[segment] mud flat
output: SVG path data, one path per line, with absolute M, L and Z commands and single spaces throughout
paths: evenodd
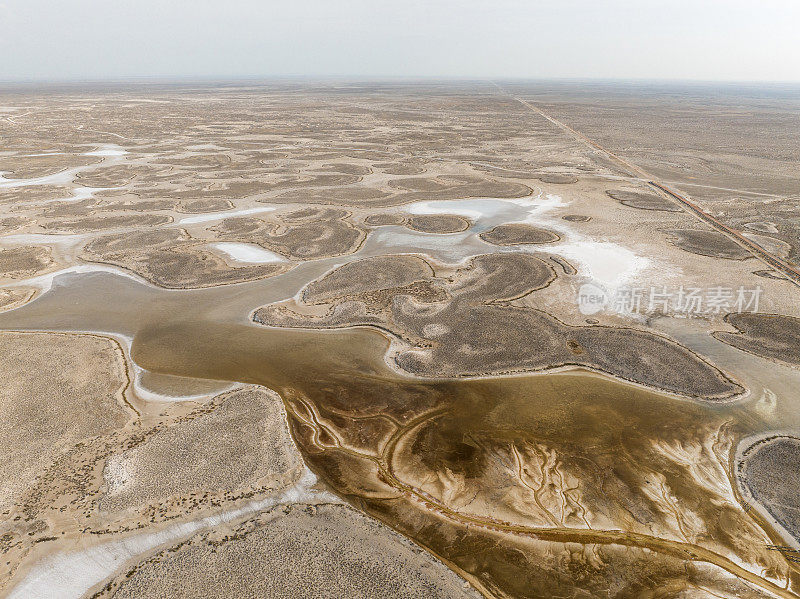
M 544 244 L 554 242 L 560 240 L 559 235 L 548 230 L 521 223 L 510 223 L 512 224 L 498 225 L 490 230 L 480 234 L 481 239 L 489 243 L 496 245 Z
M 270 221 L 254 217 L 234 217 L 223 220 L 213 229 L 220 241 L 257 244 L 270 251 L 286 257 L 301 260 L 314 259 L 352 253 L 363 243 L 365 235 L 363 230 L 349 222 L 349 212 L 327 208 L 307 208 L 283 214 L 280 221 Z
M 797 495 L 800 490 L 800 478 L 797 466 L 800 455 L 800 438 L 788 434 L 777 433 L 761 435 L 758 439 L 743 442 L 746 448 L 738 450 L 736 469 L 738 483 L 742 486 L 745 499 L 759 506 L 783 530 L 787 531 L 793 538 L 792 546 L 796 549 L 800 544 L 800 502 Z
M 378 226 L 399 225 L 403 224 L 406 220 L 404 216 L 400 214 L 384 213 L 368 214 L 364 220 L 365 224 L 372 226 Z
M 203 371 L 220 378 L 256 378 L 278 390 L 285 399 L 295 438 L 311 467 L 337 492 L 435 552 L 479 589 L 520 596 L 576 590 L 575 578 L 559 575 L 562 562 L 547 562 L 546 555 L 564 555 L 575 568 L 589 568 L 591 584 L 603 587 L 624 572 L 625 588 L 667 588 L 686 579 L 686 559 L 711 565 L 690 566 L 692 583 L 754 598 L 778 591 L 770 581 L 790 575 L 782 556 L 765 548 L 769 540 L 738 505 L 725 473 L 726 455 L 734 436 L 723 425 L 738 408 L 719 409 L 661 396 L 596 375 L 577 373 L 482 380 L 429 382 L 399 378 L 374 359 L 381 339 L 377 333 L 288 331 L 268 336 L 244 327 L 234 330 L 206 327 L 200 347 L 177 343 L 183 331 L 159 329 L 140 336 L 135 356 L 151 369 L 169 364 L 173 372 L 188 375 Z M 224 355 L 225 345 L 246 343 L 253 352 L 260 337 L 262 349 L 227 364 L 208 359 L 203 345 L 211 343 Z M 734 523 L 738 539 L 728 546 L 717 531 L 706 534 L 706 526 L 719 521 Z M 766 578 L 732 562 L 765 564 Z M 262 352 L 282 358 L 269 364 L 257 356 Z M 623 471 L 616 457 L 621 453 L 629 457 Z M 287 348 L 276 354 L 267 349 L 274 343 Z M 675 512 L 674 500 L 692 510 Z M 314 359 L 304 363 L 297 357 L 314 353 Z M 751 581 L 747 585 L 730 578 L 730 574 Z M 584 547 L 576 552 L 566 550 L 571 543 Z M 594 476 L 605 477 L 603 484 L 590 482 Z
M 720 407 L 670 398 L 597 375 L 577 373 L 456 381 L 429 381 L 399 377 L 382 362 L 389 343 L 379 333 L 361 330 L 323 331 L 287 330 L 199 321 L 138 327 L 131 354 L 139 365 L 155 373 L 262 384 L 277 391 L 284 400 L 293 435 L 308 465 L 339 495 L 358 503 L 371 514 L 430 549 L 480 590 L 522 596 L 619 584 L 619 591 L 692 584 L 745 597 L 767 596 L 774 591 L 770 580 L 785 580 L 790 570 L 780 554 L 765 549 L 768 539 L 747 517 L 730 490 L 723 464 L 733 437 L 723 424 L 740 420 L 736 404 Z M 142 446 L 111 460 L 105 472 L 113 494 L 135 504 L 155 506 L 158 518 L 179 517 L 192 502 L 165 502 L 162 493 L 192 482 L 169 476 L 166 463 L 202 457 L 207 436 L 180 434 L 185 426 L 249 443 L 239 432 L 243 425 L 223 426 L 235 413 L 199 425 L 205 410 L 201 409 L 174 432 L 152 432 Z M 86 322 L 124 322 L 152 303 L 130 290 L 114 296 L 130 298 L 130 304 L 87 306 Z M 212 291 L 176 292 L 148 291 L 154 296 L 188 301 L 179 313 L 202 315 L 207 311 L 197 298 Z M 436 278 L 428 262 L 410 257 L 395 265 L 406 281 Z M 62 286 L 20 311 L 13 320 L 23 323 L 69 290 Z M 514 287 L 498 286 L 502 279 L 485 287 L 462 285 L 476 298 L 514 297 Z M 145 562 L 136 578 L 136 592 L 161 579 L 153 562 Z M 186 557 L 208 554 L 202 547 L 232 534 L 214 531 L 184 547 L 200 546 Z M 363 276 L 364 293 L 380 300 L 382 288 L 369 270 L 357 269 Z M 738 536 L 730 540 L 720 531 L 705 532 L 709 522 L 732 522 Z M 570 568 L 588 569 L 590 577 L 576 581 L 553 554 L 569 559 Z M 326 283 L 309 298 L 341 297 L 341 288 Z M 126 484 L 124 473 L 146 467 L 154 472 L 154 486 L 147 475 Z M 168 460 L 139 459 L 160 446 Z M 176 563 L 170 560 L 163 581 L 174 580 Z M 619 454 L 629 455 L 624 471 L 614 461 Z M 347 275 L 340 282 L 352 291 L 355 279 Z M 199 445 L 173 455 L 182 442 Z M 238 412 L 252 417 L 263 414 L 263 408 Z M 539 284 L 553 276 L 545 266 Z M 202 502 L 188 513 L 203 513 Z M 614 480 L 596 479 L 616 471 Z M 225 477 L 231 476 L 227 467 L 218 470 Z M 687 507 L 676 512 L 673 501 Z M 391 270 L 384 263 L 375 273 Z
M 0 92 L 0 104 L 27 107 L 0 121 L 3 162 L 18 172 L 0 175 L 0 271 L 1 370 L 8 382 L 1 401 L 8 444 L 0 522 L 0 586 L 11 596 L 239 596 L 253 592 L 279 596 L 475 596 L 463 581 L 487 597 L 795 597 L 800 581 L 798 563 L 767 545 L 795 541 L 765 510 L 781 503 L 781 519 L 792 522 L 790 489 L 763 467 L 788 469 L 796 448 L 782 445 L 768 460 L 758 452 L 744 470 L 766 506 L 737 493 L 735 447 L 797 423 L 795 320 L 800 318 L 795 286 L 765 274 L 738 246 L 649 192 L 644 178 L 524 105 L 524 83 L 507 93 L 491 84 L 336 84 L 201 85 Z M 678 104 L 669 120 L 708 118 L 730 124 L 669 140 L 652 156 L 652 139 L 673 128 L 652 125 L 662 99 L 591 115 L 626 114 L 646 127 L 607 126 L 602 146 L 622 132 L 656 178 L 670 172 L 701 206 L 788 261 L 797 256 L 796 136 L 774 136 L 758 155 L 743 156 L 729 132 L 748 123 L 740 110 L 791 133 L 797 110 L 740 107 L 708 112 Z M 671 287 L 763 287 L 761 314 L 736 318 L 711 310 L 686 317 L 611 309 L 590 315 L 580 312 L 575 294 L 588 283 L 609 293 Z
M 407 221 L 406 226 L 414 230 L 429 233 L 436 233 L 440 234 L 455 233 L 466 230 L 470 225 L 470 221 L 455 215 L 450 215 L 442 214 L 440 215 L 415 215 L 410 217 Z
M 678 247 L 688 252 L 701 255 L 732 260 L 743 260 L 753 257 L 750 252 L 723 234 L 715 231 L 693 230 L 685 229 L 667 231 L 672 238 L 671 242 Z
M 135 594 L 159 593 L 159 585 L 176 571 L 159 559 L 150 559 L 164 547 L 170 556 L 180 547 L 202 546 L 207 537 L 186 542 L 194 533 L 209 532 L 213 548 L 232 540 L 225 550 L 235 554 L 258 513 L 265 530 L 248 538 L 240 559 L 255 559 L 266 542 L 270 555 L 283 555 L 295 537 L 298 552 L 328 564 L 329 569 L 294 570 L 296 579 L 272 578 L 290 596 L 302 596 L 309 585 L 352 585 L 341 589 L 345 595 L 363 588 L 373 597 L 380 583 L 388 596 L 476 596 L 461 580 L 430 556 L 386 528 L 342 506 L 324 507 L 339 500 L 312 488 L 314 478 L 303 474 L 303 461 L 289 435 L 285 410 L 276 394 L 256 385 L 222 394 L 186 413 L 185 406 L 162 408 L 143 423 L 137 411 L 148 407 L 126 403 L 128 383 L 123 353 L 114 341 L 93 334 L 2 333 L 10 342 L 1 345 L 15 356 L 22 347 L 21 357 L 3 356 L 3 366 L 10 369 L 7 380 L 21 380 L 6 390 L 8 434 L 10 455 L 20 457 L 6 463 L 8 481 L 30 479 L 30 485 L 3 489 L 6 515 L 22 514 L 3 522 L 3 555 L 15 576 L 10 596 L 26 597 L 59 589 L 58 597 L 79 596 L 97 584 L 99 590 L 130 570 L 157 571 L 154 579 L 135 577 Z M 256 375 L 273 352 L 290 356 L 280 339 L 276 345 L 256 327 L 243 327 L 256 333 L 254 363 L 245 357 L 245 370 L 225 373 L 232 379 L 252 379 L 247 370 Z M 53 365 L 55 351 L 71 357 L 81 347 L 77 340 L 111 353 L 107 356 L 83 352 L 80 369 L 66 358 L 62 377 L 78 377 L 78 381 L 66 380 L 55 388 L 37 374 Z M 26 399 L 46 402 L 47 414 L 61 405 L 61 411 L 53 416 L 51 435 L 18 425 L 14 412 L 36 409 Z M 220 561 L 212 575 L 221 584 L 214 592 L 238 597 L 234 569 L 226 579 L 220 578 L 225 569 Z M 77 404 L 85 409 L 69 415 L 80 424 L 86 413 L 97 415 L 86 422 L 94 427 L 85 431 L 71 424 L 67 435 L 62 430 L 70 420 L 65 413 Z M 122 379 L 106 381 L 101 375 L 111 357 Z M 91 391 L 106 384 L 117 399 L 99 396 Z M 248 340 L 227 330 L 223 338 Z M 314 544 L 331 550 L 314 553 L 308 550 Z M 119 310 L 102 301 L 121 323 Z M 163 376 L 178 370 L 162 363 Z M 283 558 L 269 567 L 290 567 Z M 59 286 L 54 294 L 42 296 L 47 301 L 65 290 Z M 275 387 L 280 380 L 258 375 L 258 380 L 270 380 Z M 151 304 L 132 298 L 131 307 Z M 101 323 L 97 312 L 85 322 Z M 211 369 L 202 376 L 222 379 Z M 305 522 L 320 509 L 319 519 Z M 166 292 L 144 287 L 149 294 Z M 373 578 L 379 562 L 382 575 Z M 104 400 L 112 414 L 102 412 Z M 373 574 L 358 577 L 368 567 Z M 201 347 L 190 339 L 187 347 Z M 277 373 L 287 365 L 279 362 Z
M 227 251 L 214 250 L 203 243 L 192 240 L 183 229 L 155 229 L 97 237 L 85 246 L 82 256 L 87 260 L 115 265 L 132 271 L 154 284 L 167 288 L 190 288 L 220 285 L 258 279 L 275 275 L 286 270 L 287 264 L 276 264 L 284 260 L 261 247 L 251 248 L 247 246 L 222 244 L 222 248 L 233 248 L 234 257 Z M 247 260 L 236 260 L 235 255 L 242 256 L 242 246 L 246 251 Z M 226 257 L 234 262 L 233 268 L 226 261 Z M 258 260 L 251 259 L 257 254 Z M 266 254 L 269 260 L 263 259 Z
M 673 393 L 710 399 L 728 399 L 744 392 L 741 386 L 698 356 L 664 337 L 633 329 L 588 326 L 570 327 L 543 311 L 508 305 L 511 301 L 525 297 L 549 285 L 556 277 L 555 271 L 541 259 L 521 252 L 479 255 L 451 274 L 419 257 L 403 255 L 364 259 L 344 266 L 309 284 L 302 292 L 300 305 L 295 300 L 257 310 L 254 320 L 272 327 L 321 328 L 368 326 L 391 331 L 398 340 L 390 359 L 398 369 L 420 376 L 460 377 L 544 370 L 568 366 L 584 366 Z M 304 305 L 327 304 L 324 315 L 309 314 Z M 421 308 L 408 309 L 410 300 Z
M 735 333 L 719 331 L 713 333 L 714 337 L 739 349 L 759 356 L 800 367 L 800 319 L 788 316 L 776 314 L 742 313 L 744 314 L 732 313 L 725 316 L 725 321 L 734 326 L 739 331 Z
M 648 210 L 672 212 L 681 212 L 682 208 L 675 203 L 655 194 L 624 190 L 610 190 L 605 192 L 611 197 L 617 200 L 624 205 L 644 210 Z
M 47 542 L 66 532 L 68 539 L 76 534 L 66 522 L 41 527 L 78 480 L 87 497 L 77 496 L 71 501 L 86 510 L 73 513 L 84 533 L 90 529 L 99 541 L 80 551 L 47 554 L 26 570 L 11 590 L 10 597 L 41 596 L 66 597 L 82 595 L 97 586 L 103 596 L 163 596 L 164 589 L 185 588 L 186 576 L 202 563 L 212 568 L 208 582 L 191 575 L 199 583 L 190 596 L 241 596 L 242 590 L 262 583 L 285 596 L 306 596 L 308 588 L 337 588 L 336 596 L 349 596 L 363 592 L 371 596 L 473 597 L 478 596 L 442 564 L 385 527 L 351 510 L 329 494 L 312 489 L 316 478 L 307 471 L 289 435 L 286 416 L 276 395 L 254 386 L 221 395 L 168 426 L 134 428 L 130 434 L 108 428 L 91 431 L 97 435 L 84 453 L 98 452 L 103 477 L 95 480 L 93 470 L 82 466 L 68 436 L 60 435 L 55 446 L 70 449 L 48 479 L 46 488 L 29 492 L 26 520 L 42 518 L 30 533 Z M 17 524 L 4 534 L 6 556 L 18 556 Z M 242 578 L 242 572 L 263 568 L 283 575 Z M 17 462 L 10 463 L 13 478 L 27 471 Z M 60 335 L 23 333 L 17 336 L 49 339 Z M 102 338 L 85 336 L 88 341 L 105 342 Z M 296 552 L 298 560 L 285 559 Z

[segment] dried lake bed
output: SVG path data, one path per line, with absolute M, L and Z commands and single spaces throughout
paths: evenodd
M 83 92 L 0 91 L 0 104 L 35 108 L 37 116 L 1 121 L 0 163 L 0 369 L 6 382 L 0 401 L 4 461 L 0 505 L 1 594 L 10 597 L 242 596 L 247 588 L 271 596 L 442 597 L 664 596 L 795 597 L 800 583 L 792 463 L 800 427 L 796 341 L 800 336 L 798 288 L 743 245 L 713 229 L 626 167 L 630 160 L 677 185 L 648 155 L 591 147 L 557 124 L 559 117 L 595 127 L 574 90 L 489 85 L 275 86 L 237 90 L 207 86 L 93 90 L 103 101 L 85 114 Z M 760 209 L 757 244 L 789 261 L 795 251 L 784 181 L 749 183 L 743 168 L 735 186 L 777 198 Z M 651 306 L 654 296 L 699 290 L 706 304 Z M 721 164 L 693 199 L 717 211 Z M 580 293 L 589 286 L 607 302 L 588 314 Z M 758 305 L 736 306 L 736 293 L 758 289 Z M 550 121 L 529 108 L 531 100 L 554 112 Z M 724 216 L 732 227 L 751 213 Z

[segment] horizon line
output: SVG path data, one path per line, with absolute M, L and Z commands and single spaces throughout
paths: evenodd
M 150 75 L 115 77 L 83 77 L 4 79 L 0 77 L 0 86 L 51 85 L 126 85 L 214 83 L 225 84 L 247 83 L 294 82 L 317 83 L 335 82 L 356 84 L 363 83 L 395 83 L 399 82 L 456 83 L 527 82 L 586 83 L 651 84 L 737 85 L 748 86 L 800 86 L 800 80 L 672 78 L 619 77 L 553 76 L 456 76 L 434 75 L 322 75 L 277 74 L 273 75 L 206 75 Z

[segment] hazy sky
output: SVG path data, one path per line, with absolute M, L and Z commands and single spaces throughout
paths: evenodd
M 800 0 L 787 0 L 325 0 L 0 0 L 0 80 L 203 77 L 334 76 L 371 77 L 592 77 L 800 81 Z

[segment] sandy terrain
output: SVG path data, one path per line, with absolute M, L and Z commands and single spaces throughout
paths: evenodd
M 123 391 L 128 383 L 121 351 L 112 340 L 96 336 L 37 333 L 2 333 L 0 348 L 0 365 L 3 387 L 0 426 L 2 430 L 2 491 L 0 495 L 0 506 L 8 518 L 10 507 L 18 502 L 22 494 L 68 450 L 76 444 L 123 427 L 133 414 L 124 404 Z
M 796 597 L 800 588 L 797 482 L 791 472 L 800 426 L 799 301 L 791 271 L 798 258 L 797 99 L 785 90 L 601 87 L 542 83 L 342 84 L 103 86 L 44 90 L 22 86 L 0 89 L 0 105 L 21 106 L 21 116 L 0 121 L 0 347 L 2 456 L 0 597 L 463 597 Z M 681 193 L 710 218 L 703 218 L 650 181 Z
M 298 505 L 287 508 L 276 508 L 228 530 L 216 530 L 200 534 L 149 559 L 113 582 L 99 597 L 136 598 L 175 596 L 208 597 L 306 597 L 443 598 L 480 596 L 450 574 L 442 564 L 431 561 L 419 548 L 344 505 Z

